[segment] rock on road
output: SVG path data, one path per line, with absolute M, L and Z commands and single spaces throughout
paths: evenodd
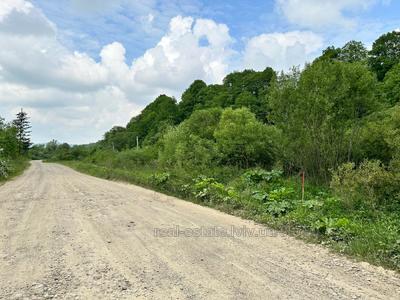
M 32 162 L 31 167 L 20 177 L 0 187 L 0 299 L 400 299 L 400 278 L 397 273 L 363 263 L 357 263 L 330 252 L 321 246 L 308 244 L 280 233 L 270 231 L 263 237 L 246 236 L 226 237 L 189 236 L 188 232 L 175 237 L 155 236 L 155 229 L 162 228 L 158 233 L 178 235 L 171 229 L 202 228 L 211 232 L 217 226 L 228 231 L 232 228 L 258 230 L 264 228 L 251 222 L 216 211 L 132 185 L 108 181 L 81 174 L 61 165 Z

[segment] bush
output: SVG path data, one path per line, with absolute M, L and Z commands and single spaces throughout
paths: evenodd
M 280 202 L 274 201 L 267 203 L 267 211 L 274 216 L 278 217 L 279 216 L 286 213 L 290 210 L 291 206 L 291 204 L 287 201 L 282 201 Z
M 325 217 L 318 220 L 310 227 L 316 231 L 327 236 L 336 241 L 340 241 L 347 240 L 351 238 L 353 234 L 353 230 L 349 219 L 345 218 L 335 218 Z
M 243 176 L 249 183 L 255 183 L 255 184 L 259 183 L 263 181 L 268 182 L 273 182 L 281 178 L 283 173 L 282 171 L 278 170 L 267 171 L 262 169 L 253 169 L 255 170 L 250 170 L 244 173 Z
M 353 208 L 357 205 L 364 204 L 373 207 L 383 204 L 390 197 L 393 181 L 393 176 L 384 166 L 380 161 L 371 161 L 365 160 L 357 169 L 354 163 L 346 163 L 340 166 L 336 172 L 334 172 L 331 182 L 331 186 L 336 193 L 341 196 L 346 205 Z
M 223 203 L 234 204 L 238 198 L 238 193 L 234 189 L 225 187 L 222 183 L 220 183 L 213 178 L 210 178 L 205 176 L 201 176 L 196 179 L 193 188 L 193 193 L 196 198 L 204 201 L 208 201 L 211 203 Z
M 7 161 L 2 159 L 0 159 L 0 179 L 3 178 L 7 178 L 10 172 L 10 167 Z
M 182 124 L 177 127 L 171 128 L 164 136 L 161 142 L 161 148 L 159 157 L 159 161 L 162 166 L 169 167 L 176 167 L 192 169 L 207 168 L 216 160 L 215 142 L 211 140 L 201 137 L 190 132 L 184 124 Z
M 138 149 L 133 149 L 127 150 L 117 153 L 115 160 L 115 166 L 118 167 L 127 169 L 128 168 L 135 168 L 135 166 L 140 166 L 152 164 L 157 160 L 158 150 L 154 147 L 146 147 Z
M 273 126 L 268 126 L 258 121 L 253 113 L 250 112 L 247 108 L 243 108 L 234 110 L 230 108 L 223 111 L 220 122 L 214 134 L 219 151 L 221 155 L 222 162 L 233 165 L 237 165 L 243 167 L 248 167 L 257 165 L 272 166 L 275 160 L 277 150 L 278 130 Z
M 166 173 L 157 173 L 150 176 L 150 182 L 157 185 L 162 185 L 166 183 L 169 179 L 170 177 L 170 173 L 164 172 Z

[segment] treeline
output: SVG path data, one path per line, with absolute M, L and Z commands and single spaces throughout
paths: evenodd
M 329 182 L 332 170 L 347 162 L 354 162 L 357 166 L 366 159 L 379 160 L 388 167 L 397 157 L 396 134 L 400 95 L 400 33 L 395 31 L 379 37 L 369 52 L 361 42 L 351 41 L 341 48 L 329 47 L 311 64 L 307 65 L 303 71 L 295 68 L 291 72 L 278 74 L 269 67 L 261 72 L 249 70 L 229 74 L 224 80 L 222 85 L 206 85 L 202 80 L 195 80 L 183 94 L 179 103 L 174 98 L 163 95 L 158 97 L 124 127 L 115 127 L 106 133 L 103 140 L 89 147 L 57 145 L 59 159 L 79 159 L 98 150 L 111 150 L 118 152 L 139 147 L 146 150 L 163 165 L 172 166 L 206 167 L 210 165 L 227 165 L 245 168 L 257 166 L 270 167 L 277 163 L 281 164 L 287 174 L 295 174 L 300 171 L 305 171 L 309 177 L 318 182 Z M 54 152 L 54 142 L 48 145 L 48 152 Z
M 27 165 L 28 152 L 31 146 L 30 135 L 30 125 L 27 113 L 22 110 L 16 115 L 16 119 L 9 123 L 5 122 L 5 119 L 0 117 L 0 181 L 7 179 L 9 176 L 17 174 L 24 169 Z
M 227 75 L 222 84 L 208 85 L 200 80 L 195 80 L 183 94 L 179 103 L 173 98 L 162 94 L 124 127 L 113 127 L 98 143 L 86 146 L 74 146 L 52 143 L 34 148 L 38 155 L 50 159 L 75 161 L 68 164 L 96 176 L 126 180 L 236 213 L 279 227 L 311 232 L 338 250 L 367 259 L 372 262 L 400 268 L 400 146 L 400 32 L 393 31 L 378 38 L 369 52 L 361 42 L 351 41 L 341 48 L 329 47 L 316 59 L 302 70 L 295 68 L 290 72 L 278 73 L 269 67 L 261 72 L 247 70 Z M 305 196 L 301 194 L 300 174 L 305 174 L 306 181 Z

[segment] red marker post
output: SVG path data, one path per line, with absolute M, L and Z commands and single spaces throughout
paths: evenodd
M 303 171 L 301 172 L 302 188 L 302 201 L 304 201 L 305 187 L 305 172 Z

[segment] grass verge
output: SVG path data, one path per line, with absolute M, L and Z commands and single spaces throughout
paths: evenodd
M 28 159 L 24 157 L 20 157 L 20 158 L 15 159 L 8 162 L 9 164 L 10 172 L 6 178 L 2 177 L 0 177 L 0 185 L 1 185 L 10 180 L 22 174 L 30 165 L 30 163 Z

